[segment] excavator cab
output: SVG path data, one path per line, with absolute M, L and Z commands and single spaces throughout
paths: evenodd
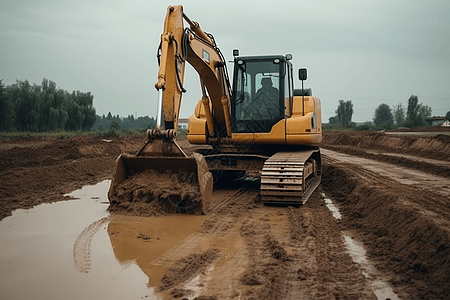
M 234 71 L 233 94 L 231 102 L 231 111 L 234 136 L 250 134 L 246 139 L 262 146 L 266 154 L 272 149 L 268 159 L 264 163 L 261 174 L 261 200 L 264 204 L 291 205 L 297 206 L 305 203 L 321 181 L 321 165 L 320 150 L 316 147 L 322 138 L 320 128 L 317 124 L 317 117 L 320 112 L 320 99 L 311 96 L 310 89 L 306 94 L 303 88 L 303 81 L 307 78 L 306 69 L 299 69 L 299 78 L 302 82 L 302 90 L 294 90 L 293 77 L 292 55 L 239 57 L 236 50 L 234 62 L 235 67 Z
M 233 129 L 233 133 L 257 133 L 270 132 L 275 124 L 285 117 L 285 94 L 289 95 L 292 85 L 292 77 L 287 70 L 292 70 L 290 63 L 285 56 L 253 56 L 251 57 L 235 57 L 235 67 L 232 103 L 231 110 Z

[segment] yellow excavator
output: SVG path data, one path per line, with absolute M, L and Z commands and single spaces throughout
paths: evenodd
M 108 195 L 112 205 L 123 192 L 118 189 L 125 180 L 134 181 L 133 176 L 146 170 L 160 174 L 170 174 L 178 187 L 184 184 L 196 189 L 197 193 L 161 193 L 156 195 L 183 210 L 197 202 L 207 206 L 212 194 L 213 182 L 212 173 L 243 172 L 254 174 L 261 178 L 261 201 L 266 204 L 281 204 L 299 206 L 306 202 L 321 181 L 321 158 L 319 145 L 322 140 L 321 102 L 319 98 L 312 96 L 311 89 L 303 89 L 303 81 L 307 79 L 306 69 L 299 69 L 298 76 L 302 83 L 302 89 L 294 89 L 294 72 L 291 55 L 251 56 L 239 56 L 239 51 L 234 49 L 234 75 L 231 87 L 225 60 L 212 34 L 204 32 L 197 22 L 190 20 L 183 12 L 183 6 L 169 6 L 164 22 L 164 27 L 157 55 L 159 64 L 158 80 L 155 86 L 159 93 L 159 106 L 163 113 L 158 112 L 157 129 L 147 130 L 147 140 L 143 148 L 136 154 L 121 154 L 116 162 L 116 168 Z M 187 139 L 189 143 L 199 145 L 210 145 L 188 157 L 176 142 L 181 100 L 184 89 L 185 65 L 187 61 L 199 75 L 202 95 L 188 121 Z M 149 190 L 155 189 L 155 179 L 151 179 L 145 188 Z M 133 199 L 134 191 L 127 201 L 138 201 Z M 190 26 L 185 28 L 184 21 Z

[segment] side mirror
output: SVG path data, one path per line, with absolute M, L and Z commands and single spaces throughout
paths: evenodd
M 304 81 L 302 80 L 307 80 L 307 69 L 305 68 L 301 68 L 303 69 L 299 69 L 299 80 Z
M 233 55 L 234 57 L 239 56 L 239 50 L 238 49 L 234 49 L 233 51 Z
M 301 68 L 303 69 L 299 69 L 299 80 L 301 80 L 302 84 L 302 108 L 303 114 L 302 112 L 303 117 L 305 115 L 304 98 L 304 94 L 303 81 L 307 79 L 307 69 L 305 68 Z

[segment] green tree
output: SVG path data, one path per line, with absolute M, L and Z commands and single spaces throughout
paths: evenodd
M 59 111 L 59 110 L 52 107 L 50 107 L 49 116 L 48 130 L 56 130 L 58 129 Z
M 392 111 L 395 123 L 397 127 L 401 127 L 404 126 L 406 118 L 405 117 L 406 109 L 400 102 L 398 105 L 394 105 L 393 107 L 393 111 Z
M 0 81 L 0 131 L 12 131 L 14 127 L 15 114 L 14 109 L 14 105 L 9 96 L 6 89 L 4 84 L 3 83 L 1 79 Z
M 421 103 L 421 106 L 419 110 L 419 116 L 423 123 L 424 125 L 425 123 L 425 119 L 431 116 L 432 114 L 432 108 L 427 105 L 422 105 Z
M 35 116 L 37 116 L 36 109 L 35 92 L 27 80 L 23 81 L 16 80 L 16 83 L 11 85 L 7 87 L 7 91 L 11 100 L 14 104 L 15 122 L 14 127 L 21 131 L 34 131 L 37 124 L 36 123 Z
M 408 127 L 412 127 L 417 126 L 418 122 L 419 124 L 418 115 L 419 106 L 418 101 L 418 97 L 414 95 L 412 95 L 408 100 L 407 114 L 406 117 L 406 123 Z
M 449 110 L 446 114 L 446 118 L 450 120 L 450 112 Z
M 351 100 L 346 101 L 342 100 L 339 100 L 338 109 L 334 112 L 337 114 L 339 121 L 342 125 L 342 126 L 346 128 L 350 127 L 352 116 L 354 112 L 353 107 Z
M 432 110 L 431 112 L 431 107 L 424 105 L 418 103 L 418 98 L 416 95 L 412 95 L 408 100 L 408 104 L 406 116 L 406 126 L 412 128 L 412 127 L 421 126 L 425 126 L 425 119 L 431 116 Z
M 50 80 L 44 78 L 41 85 L 41 92 L 40 111 L 39 115 L 40 121 L 40 130 L 51 130 L 64 129 L 66 123 L 68 119 L 68 114 L 65 109 L 65 105 L 67 100 L 65 91 L 61 89 L 57 88 L 56 83 Z
M 96 119 L 96 114 L 95 109 L 93 106 L 93 97 L 90 92 L 85 93 L 78 91 L 74 91 L 70 94 L 67 93 L 67 98 L 65 110 L 67 111 L 68 117 L 67 121 L 65 126 L 67 130 L 90 130 L 94 124 Z
M 116 131 L 121 129 L 121 128 L 118 122 L 117 121 L 113 121 L 110 126 L 110 130 L 113 134 Z
M 390 129 L 393 127 L 394 121 L 393 115 L 391 109 L 388 105 L 383 103 L 378 106 L 375 111 L 375 114 L 373 119 L 375 126 L 385 129 Z
M 93 96 L 89 93 L 74 92 L 71 94 L 61 89 L 57 88 L 55 83 L 44 78 L 41 85 L 31 84 L 26 80 L 22 81 L 17 80 L 15 84 L 10 85 L 5 88 L 7 96 L 13 108 L 13 113 L 9 114 L 13 119 L 13 127 L 23 131 L 43 131 L 63 129 L 74 130 L 87 130 L 91 128 L 95 121 L 95 109 L 93 106 Z M 2 108 L 2 112 L 7 110 Z
M 338 116 L 332 116 L 334 117 L 330 117 L 329 120 L 329 124 L 335 124 L 339 123 L 339 119 Z

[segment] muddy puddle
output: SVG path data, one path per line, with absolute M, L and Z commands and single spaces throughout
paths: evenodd
M 182 215 L 146 218 L 117 216 L 111 216 L 106 210 L 109 204 L 106 194 L 111 181 L 105 181 L 93 186 L 87 186 L 70 194 L 75 200 L 40 205 L 30 210 L 16 210 L 11 217 L 6 218 L 0 222 L 0 300 L 11 299 L 159 299 L 153 292 L 153 287 L 157 285 L 166 270 L 164 266 L 151 264 L 161 255 L 199 229 L 204 220 L 204 216 Z
M 375 268 L 366 256 L 366 251 L 364 248 L 363 244 L 352 238 L 344 232 L 343 237 L 348 250 L 354 262 L 358 263 L 361 268 L 363 274 L 366 278 L 370 280 L 372 289 L 378 300 L 383 300 L 387 299 L 396 300 L 400 300 L 397 296 L 393 291 L 390 285 L 380 276 Z M 327 207 L 332 213 L 334 218 L 338 219 L 342 219 L 339 209 L 335 203 L 330 199 L 323 193 L 322 193 L 325 203 Z

